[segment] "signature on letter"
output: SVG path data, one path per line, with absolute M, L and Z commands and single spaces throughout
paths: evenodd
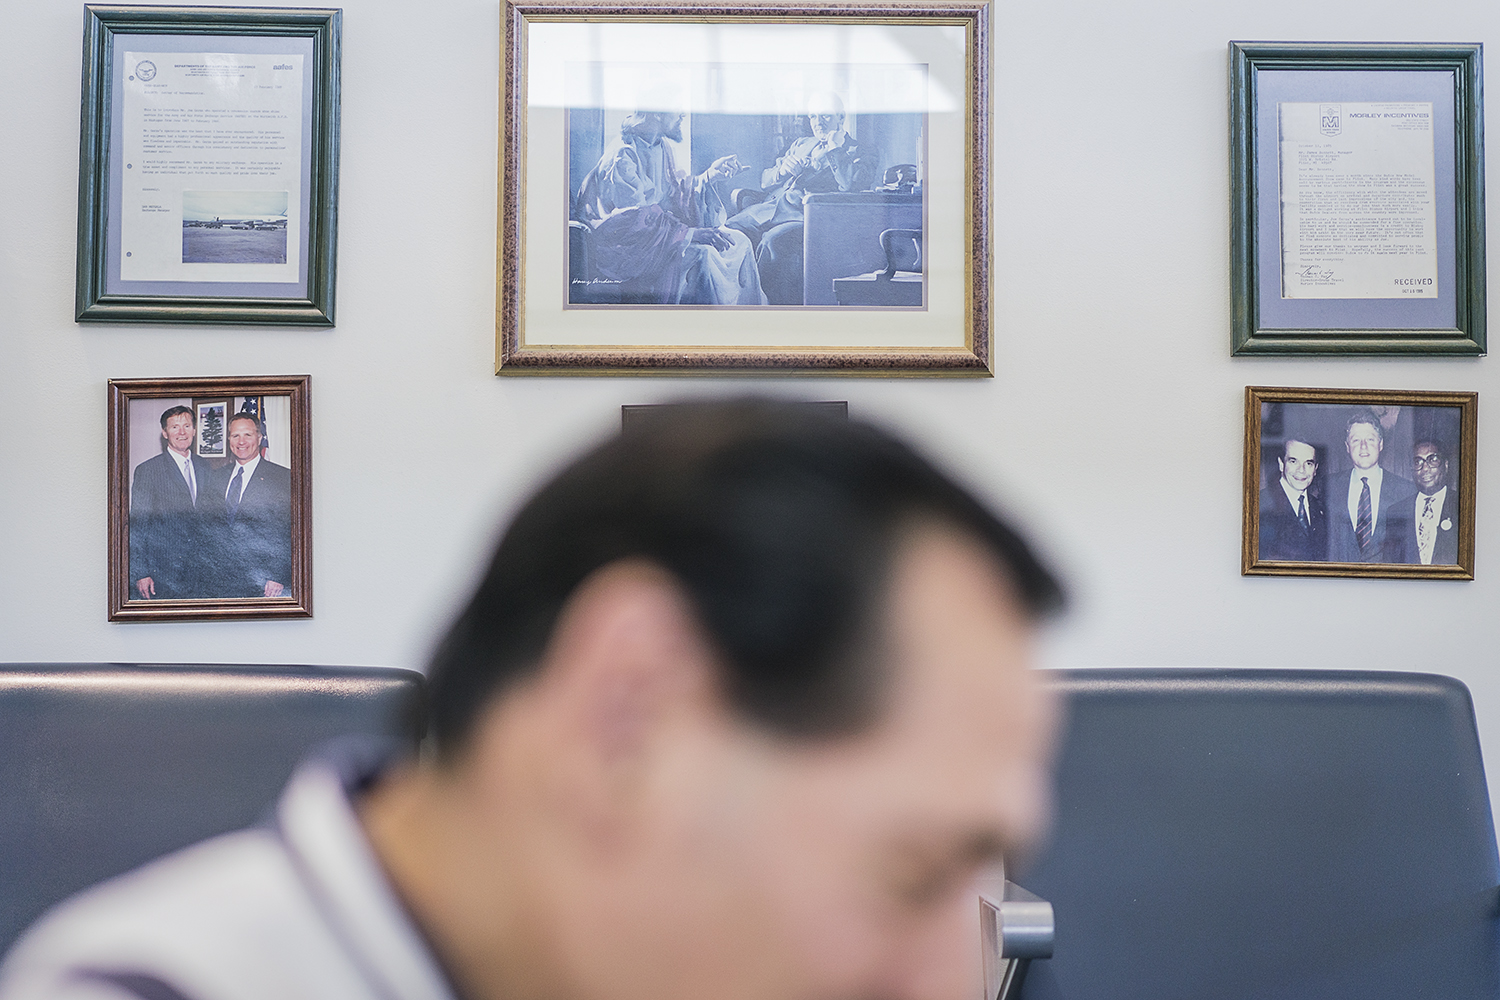
M 1334 271 L 1330 269 L 1324 269 L 1317 265 L 1307 265 L 1300 270 L 1299 277 L 1316 281 L 1319 280 L 1327 280 L 1333 276 Z

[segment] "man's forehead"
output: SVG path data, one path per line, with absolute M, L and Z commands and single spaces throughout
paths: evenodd
M 1002 699 L 1030 682 L 1028 653 L 1034 629 L 1004 568 L 982 543 L 965 532 L 942 525 L 922 525 L 901 542 L 892 565 L 886 620 L 898 698 L 903 687 L 909 697 L 942 700 L 988 694 Z M 909 702 L 906 707 L 917 709 L 922 705 Z

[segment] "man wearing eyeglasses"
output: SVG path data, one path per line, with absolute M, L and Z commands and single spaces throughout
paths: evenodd
M 1414 446 L 1414 478 L 1418 491 L 1415 499 L 1413 536 L 1407 541 L 1416 562 L 1425 565 L 1451 565 L 1457 563 L 1457 549 L 1459 514 L 1457 490 L 1448 485 L 1449 463 L 1445 449 L 1436 442 L 1424 439 Z

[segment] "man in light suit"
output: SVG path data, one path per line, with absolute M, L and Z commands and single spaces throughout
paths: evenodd
M 1353 413 L 1346 424 L 1346 449 L 1353 465 L 1348 476 L 1336 478 L 1324 493 L 1330 513 L 1330 560 L 1338 562 L 1401 563 L 1415 561 L 1408 550 L 1407 539 L 1414 536 L 1412 518 L 1414 490 L 1410 482 L 1379 466 L 1379 459 L 1384 447 L 1383 431 L 1379 418 L 1366 408 Z
M 795 139 L 775 164 L 762 172 L 760 187 L 768 193 L 765 200 L 746 208 L 728 220 L 726 225 L 747 235 L 755 244 L 761 287 L 770 305 L 803 305 L 803 198 L 807 193 L 869 190 L 873 179 L 872 166 L 862 158 L 854 140 L 844 128 L 845 112 L 842 101 L 834 93 L 815 95 L 809 103 L 808 119 L 812 135 Z
M 191 407 L 178 405 L 165 410 L 161 417 L 161 436 L 166 445 L 160 454 L 140 463 L 135 469 L 130 501 L 128 534 L 131 584 L 141 599 L 177 599 L 205 596 L 199 592 L 204 554 L 202 550 L 203 511 L 208 498 L 201 493 L 211 477 L 209 465 L 193 451 L 197 425 Z
M 1446 450 L 1435 441 L 1421 440 L 1414 446 L 1414 475 L 1417 491 L 1413 508 L 1413 531 L 1407 544 L 1413 561 L 1425 565 L 1454 565 L 1458 562 L 1459 506 L 1457 489 L 1448 484 L 1449 463 Z
M 1309 492 L 1318 468 L 1315 450 L 1311 444 L 1294 438 L 1287 438 L 1277 463 L 1282 475 L 1277 483 L 1259 492 L 1259 556 L 1263 560 L 1320 561 L 1327 558 L 1327 531 L 1324 499 Z
M 218 506 L 215 570 L 213 574 L 217 597 L 279 597 L 288 594 L 291 576 L 291 471 L 261 457 L 262 436 L 257 415 L 243 412 L 234 415 L 228 423 L 228 447 L 235 461 L 219 471 L 214 480 L 213 497 Z

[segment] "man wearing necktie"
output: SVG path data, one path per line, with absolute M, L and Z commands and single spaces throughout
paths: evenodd
M 1315 448 L 1310 443 L 1294 438 L 1287 438 L 1277 464 L 1281 475 L 1278 482 L 1260 491 L 1259 504 L 1259 556 L 1261 560 L 1321 561 L 1327 558 L 1327 537 L 1324 498 L 1311 492 L 1318 465 Z
M 178 599 L 206 596 L 200 592 L 203 536 L 203 487 L 211 476 L 208 464 L 194 453 L 196 422 L 194 412 L 189 406 L 175 405 L 161 414 L 162 452 L 136 466 L 131 492 L 128 534 L 132 599 Z
M 1338 511 L 1330 518 L 1330 559 L 1337 562 L 1402 563 L 1413 561 L 1407 539 L 1413 537 L 1412 512 L 1413 487 L 1410 482 L 1382 468 L 1378 463 L 1384 444 L 1382 425 L 1377 416 L 1365 408 L 1354 413 L 1346 423 L 1346 450 L 1353 466 L 1347 476 L 1338 478 L 1327 493 L 1328 503 Z
M 1425 565 L 1453 565 L 1457 563 L 1459 524 L 1459 508 L 1457 490 L 1448 484 L 1449 463 L 1446 449 L 1435 441 L 1421 440 L 1414 447 L 1414 477 L 1418 491 L 1413 506 L 1414 528 L 1409 547 L 1415 562 Z
M 257 415 L 241 412 L 231 418 L 227 428 L 229 450 L 235 461 L 217 472 L 212 491 L 219 508 L 214 580 L 216 597 L 273 597 L 288 596 L 291 574 L 291 470 L 261 457 L 262 436 Z

